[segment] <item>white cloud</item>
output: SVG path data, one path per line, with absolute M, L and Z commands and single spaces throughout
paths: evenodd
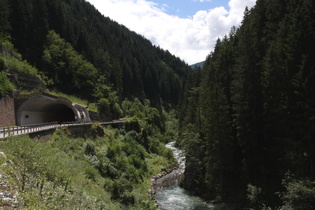
M 229 9 L 222 7 L 217 7 L 207 11 L 203 10 L 199 11 L 190 18 L 180 18 L 176 16 L 168 15 L 163 11 L 168 5 L 159 5 L 153 2 L 145 0 L 87 0 L 92 4 L 103 14 L 147 38 L 154 44 L 168 50 L 188 63 L 191 64 L 204 60 L 213 48 L 218 37 L 222 37 L 229 32 L 232 26 L 238 26 L 241 22 L 243 17 L 243 13 L 246 6 L 251 7 L 255 4 L 256 0 L 229 0 Z

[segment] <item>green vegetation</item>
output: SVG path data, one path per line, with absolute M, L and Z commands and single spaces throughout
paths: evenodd
M 141 132 L 120 130 L 109 128 L 103 128 L 97 124 L 93 124 L 82 136 L 77 136 L 66 128 L 55 131 L 52 137 L 47 141 L 32 139 L 26 136 L 9 138 L 5 141 L 0 142 L 1 148 L 8 158 L 0 163 L 7 161 L 6 165 L 1 164 L 0 173 L 5 177 L 9 178 L 10 183 L 19 193 L 19 204 L 20 208 L 39 209 L 114 209 L 155 209 L 155 204 L 149 193 L 151 177 L 160 172 L 172 167 L 175 163 L 171 151 L 166 149 L 157 139 L 146 139 L 144 129 L 141 127 Z
M 0 98 L 1 98 L 8 95 L 12 90 L 13 90 L 14 86 L 10 81 L 4 72 L 0 72 Z
M 47 37 L 47 40 L 44 52 L 43 53 L 43 65 L 46 67 L 42 69 L 48 81 L 46 81 L 48 88 L 57 86 L 53 84 L 58 84 L 59 91 L 67 93 L 73 95 L 78 95 L 87 99 L 91 100 L 96 86 L 93 81 L 96 81 L 97 75 L 97 69 L 90 63 L 85 60 L 82 55 L 80 55 L 73 49 L 71 45 L 64 40 L 57 34 L 53 31 L 50 31 Z
M 284 204 L 284 206 L 282 206 L 282 209 L 295 209 L 299 210 L 306 209 L 312 209 L 314 208 L 315 198 L 315 181 L 311 181 L 308 179 L 298 180 L 290 175 L 291 174 L 286 174 L 285 178 L 284 178 L 282 183 L 286 190 L 285 192 L 279 194 Z
M 251 10 L 245 9 L 243 22 L 240 28 L 232 28 L 231 32 L 222 39 L 219 39 L 213 52 L 209 54 L 202 71 L 193 72 L 189 77 L 186 83 L 180 114 L 180 137 L 178 143 L 187 149 L 187 166 L 184 185 L 188 190 L 193 191 L 209 200 L 230 203 L 234 208 L 253 207 L 260 209 L 266 207 L 289 209 L 314 209 L 315 151 L 315 114 L 314 109 L 315 99 L 313 94 L 315 81 L 314 72 L 314 61 L 315 49 L 311 43 L 315 43 L 315 22 L 313 18 L 315 6 L 311 0 L 300 1 L 286 1 L 276 0 L 272 1 L 258 0 L 255 7 Z M 293 179 L 286 178 L 288 172 L 292 175 Z
M 27 61 L 23 61 L 22 59 L 22 55 L 17 52 L 13 45 L 10 41 L 8 37 L 4 37 L 2 36 L 4 35 L 0 34 L 0 48 L 1 46 L 2 50 L 0 53 L 0 64 L 1 70 L 8 69 L 11 71 L 14 71 L 28 74 L 37 75 L 38 75 L 38 70 L 34 67 L 30 65 Z
M 0 62 L 2 62 L 5 69 L 9 69 L 9 70 L 23 73 L 35 75 L 38 75 L 38 70 L 25 61 L 22 61 L 14 57 L 9 56 L 9 57 L 4 56 L 0 56 Z
M 17 73 L 33 75 L 36 77 L 40 78 L 38 70 L 27 62 L 22 60 L 22 55 L 17 52 L 10 40 L 10 36 L 5 36 L 4 34 L 0 32 L 0 97 L 6 96 L 7 95 L 13 91 L 15 87 L 8 77 L 8 73 L 6 72 L 13 73 Z
M 123 115 L 121 108 L 119 104 L 119 99 L 115 91 L 109 91 L 109 87 L 108 90 L 103 96 L 106 96 L 106 98 L 103 97 L 98 100 L 97 105 L 98 109 L 100 113 L 100 116 L 103 120 L 118 119 L 123 116 L 122 113 Z
M 166 171 L 173 167 L 176 163 L 171 150 L 167 149 L 164 144 L 177 135 L 168 129 L 175 128 L 177 122 L 172 114 L 165 113 L 161 116 L 156 108 L 150 107 L 148 102 L 143 104 L 137 99 L 133 102 L 124 100 L 124 113 L 131 118 L 124 125 L 122 129 L 116 129 L 109 127 L 105 128 L 98 124 L 89 125 L 77 132 L 70 128 L 57 129 L 49 139 L 32 139 L 27 136 L 12 137 L 0 142 L 0 147 L 6 156 L 0 155 L 0 173 L 3 179 L 8 180 L 10 191 L 18 191 L 18 207 L 24 209 L 135 209 L 155 209 L 155 204 L 150 195 L 151 178 L 162 171 Z
M 53 92 L 52 91 L 48 92 L 48 93 L 56 96 L 65 98 L 69 99 L 72 103 L 77 103 L 83 106 L 88 107 L 88 110 L 91 111 L 97 112 L 98 110 L 98 109 L 95 103 L 91 103 L 87 100 L 71 95 L 66 94 L 61 92 Z

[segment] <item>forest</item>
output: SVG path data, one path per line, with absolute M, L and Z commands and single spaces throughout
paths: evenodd
M 315 209 L 315 170 L 314 166 L 315 154 L 315 64 L 315 22 L 314 18 L 315 4 L 313 0 L 298 1 L 270 0 L 257 0 L 255 8 L 245 10 L 242 25 L 238 28 L 233 27 L 228 35 L 217 41 L 214 51 L 209 54 L 206 60 L 202 71 L 194 72 L 190 74 L 184 87 L 184 97 L 180 104 L 180 137 L 178 143 L 186 148 L 187 164 L 183 186 L 193 192 L 215 202 L 222 202 L 229 203 L 236 208 L 245 207 L 295 209 Z

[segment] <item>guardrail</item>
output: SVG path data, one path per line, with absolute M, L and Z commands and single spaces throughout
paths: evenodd
M 122 118 L 124 119 L 115 120 L 107 122 L 89 121 L 83 121 L 65 122 L 61 123 L 55 122 L 46 123 L 29 125 L 23 126 L 0 127 L 0 139 L 7 138 L 7 137 L 20 135 L 32 133 L 40 131 L 48 130 L 53 129 L 60 127 L 66 127 L 82 125 L 97 123 L 101 124 L 102 125 L 106 125 L 117 124 L 121 123 L 130 118 Z
M 85 122 L 66 122 L 60 123 L 60 124 L 56 122 L 48 123 L 37 124 L 22 126 L 16 126 L 4 127 L 0 128 L 0 139 L 6 138 L 10 136 L 14 136 L 32 133 L 40 131 L 48 130 L 53 129 L 59 127 L 64 127 L 80 125 L 85 124 L 90 124 L 93 122 L 89 121 L 90 122 L 83 121 Z

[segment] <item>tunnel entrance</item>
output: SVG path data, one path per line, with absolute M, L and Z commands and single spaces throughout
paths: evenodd
M 24 102 L 19 108 L 17 112 L 17 125 L 28 125 L 46 123 L 51 123 L 56 122 L 60 123 L 77 121 L 79 119 L 77 115 L 79 114 L 77 110 L 73 107 L 71 103 L 67 101 L 58 99 L 57 97 L 52 97 L 41 95 L 42 96 L 37 96 L 29 99 Z

